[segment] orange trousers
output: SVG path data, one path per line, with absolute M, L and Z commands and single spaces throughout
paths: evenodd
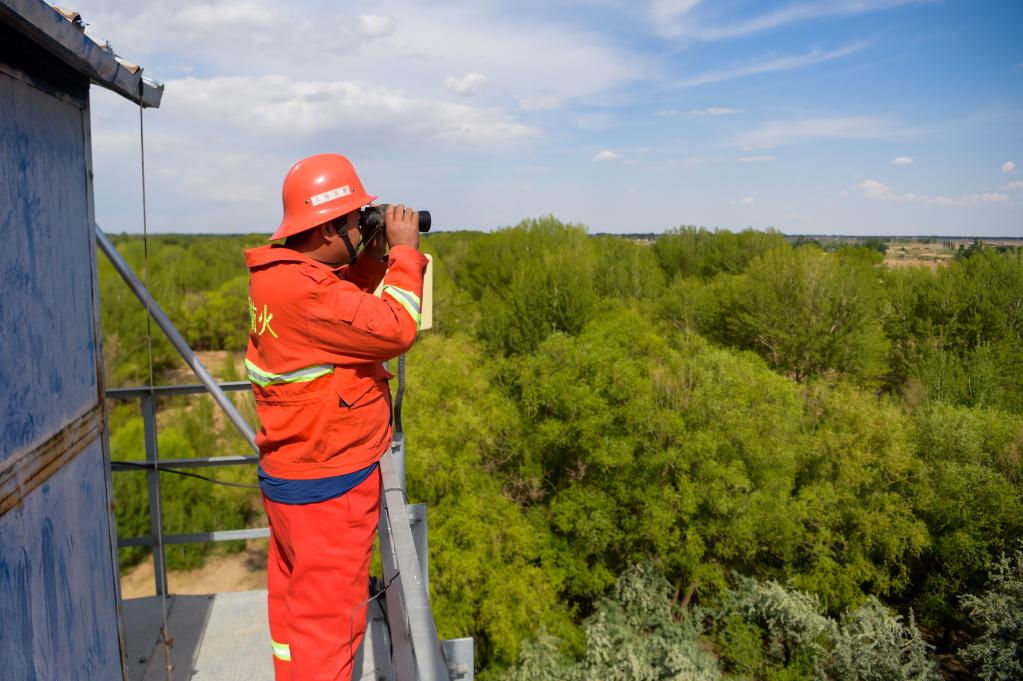
M 353 659 L 365 633 L 371 552 L 379 518 L 381 483 L 379 468 L 359 485 L 339 497 L 322 502 L 306 504 L 282 504 L 263 498 L 271 530 L 268 564 L 268 603 L 275 681 L 349 681 L 352 677 Z

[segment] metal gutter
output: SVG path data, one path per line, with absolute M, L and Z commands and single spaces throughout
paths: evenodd
M 86 76 L 94 83 L 117 93 L 128 99 L 145 107 L 155 108 L 160 105 L 164 88 L 163 84 L 144 78 L 142 74 L 143 69 L 118 58 L 109 45 L 102 46 L 84 33 L 84 27 L 76 13 L 65 16 L 43 0 L 0 0 L 0 19 L 30 38 L 72 68 Z

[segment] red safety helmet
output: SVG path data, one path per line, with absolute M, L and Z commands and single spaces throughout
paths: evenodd
M 346 157 L 336 154 L 319 154 L 301 160 L 290 169 L 285 178 L 282 191 L 284 216 L 281 223 L 269 240 L 278 240 L 308 230 L 367 205 L 377 198 L 366 193 L 351 163 Z

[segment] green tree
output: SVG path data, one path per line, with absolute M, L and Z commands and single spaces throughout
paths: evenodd
M 410 499 L 430 504 L 430 550 L 432 605 L 442 636 L 476 636 L 477 660 L 485 668 L 499 669 L 517 660 L 520 643 L 541 625 L 577 647 L 581 638 L 571 619 L 572 611 L 557 595 L 562 585 L 561 568 L 547 527 L 523 511 L 512 496 L 523 491 L 497 474 L 520 438 L 521 424 L 515 407 L 493 386 L 493 366 L 464 333 L 446 338 L 433 334 L 422 337 L 408 359 L 408 403 L 403 411 L 409 435 L 408 474 Z
M 481 312 L 486 320 L 478 332 L 490 347 L 512 354 L 528 353 L 553 332 L 577 334 L 592 315 L 596 302 L 594 287 L 595 257 L 584 227 L 564 224 L 551 217 L 525 221 L 516 227 L 499 231 L 488 238 L 474 241 L 465 259 L 463 281 L 472 298 L 479 301 Z
M 927 544 L 926 527 L 911 514 L 920 472 L 912 447 L 911 424 L 898 409 L 852 387 L 815 389 L 803 400 L 794 384 L 770 372 L 756 357 L 713 348 L 697 337 L 678 335 L 670 346 L 636 312 L 614 308 L 595 318 L 578 337 L 552 336 L 530 357 L 520 359 L 510 396 L 523 413 L 526 437 L 520 454 L 505 466 L 506 476 L 521 478 L 520 486 L 540 493 L 531 501 L 545 505 L 549 523 L 560 540 L 568 595 L 584 600 L 602 592 L 629 561 L 652 555 L 682 589 L 711 594 L 724 587 L 727 569 L 754 567 L 762 575 L 791 575 L 801 586 L 821 594 L 830 608 L 856 603 L 864 593 L 898 593 L 907 585 L 907 561 Z
M 655 255 L 650 247 L 622 237 L 610 236 L 601 236 L 593 238 L 593 247 L 596 252 L 596 269 L 594 280 L 597 294 L 602 297 L 626 301 L 631 300 L 650 299 L 660 294 L 665 284 L 665 277 L 657 262 Z
M 883 256 L 887 253 L 888 247 L 888 242 L 884 237 L 871 236 L 873 237 L 868 237 L 862 240 L 860 245 L 864 248 L 875 251 Z
M 785 237 L 774 230 L 763 232 L 750 229 L 737 233 L 726 230 L 710 231 L 692 226 L 686 226 L 665 231 L 654 243 L 653 250 L 662 268 L 670 279 L 693 276 L 709 278 L 721 273 L 738 273 L 744 270 L 752 259 L 770 250 L 786 247 Z
M 939 269 L 934 276 L 919 274 L 887 278 L 907 280 L 895 300 L 893 323 L 885 323 L 899 353 L 904 356 L 902 371 L 920 383 L 928 397 L 966 405 L 997 406 L 1017 412 L 1023 411 L 1023 263 L 1012 257 L 986 250 Z
M 185 320 L 183 330 L 193 348 L 198 350 L 217 349 L 235 350 L 243 348 L 250 322 L 248 307 L 248 274 L 241 274 L 219 285 L 215 290 L 209 292 L 199 291 L 186 294 L 181 301 L 181 309 Z
M 898 596 L 910 586 L 910 562 L 921 554 L 930 541 L 926 525 L 913 512 L 926 490 L 920 486 L 925 474 L 914 447 L 912 422 L 895 403 L 848 385 L 829 386 L 815 384 L 804 389 L 803 429 L 811 436 L 811 444 L 800 464 L 794 509 L 805 531 L 797 536 L 795 570 L 789 573 L 793 586 L 819 595 L 832 611 L 858 604 L 864 594 Z
M 937 403 L 923 406 L 916 415 L 918 452 L 926 467 L 926 494 L 920 495 L 916 513 L 930 528 L 932 543 L 912 565 L 913 575 L 912 603 L 927 625 L 941 630 L 947 642 L 955 630 L 965 627 L 966 620 L 957 602 L 961 595 L 980 593 L 984 585 L 985 567 L 1011 548 L 1013 541 L 1023 537 L 1023 421 L 1004 412 L 966 408 Z
M 776 249 L 754 259 L 746 270 L 732 342 L 741 347 L 747 347 L 761 354 L 771 366 L 793 377 L 797 382 L 838 372 L 866 384 L 875 383 L 886 370 L 884 362 L 887 345 L 880 322 L 879 303 L 882 297 L 876 272 L 872 267 L 855 260 L 842 259 L 810 248 Z

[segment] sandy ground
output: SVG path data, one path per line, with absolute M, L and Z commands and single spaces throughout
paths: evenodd
M 922 266 L 932 269 L 937 269 L 938 267 L 951 262 L 951 259 L 945 259 L 936 261 L 932 259 L 907 258 L 903 259 L 894 259 L 885 258 L 885 264 L 891 267 L 899 267 Z
M 244 352 L 212 351 L 201 351 L 196 351 L 197 357 L 217 380 L 223 380 L 225 364 L 228 356 L 232 357 L 236 370 L 239 371 L 244 358 Z M 185 365 L 183 360 L 178 357 L 178 366 L 170 371 L 163 381 L 167 384 L 196 384 L 198 380 L 190 369 Z M 244 372 L 239 372 L 239 376 L 244 380 Z
M 185 594 L 208 594 L 241 591 L 266 588 L 266 540 L 249 542 L 244 551 L 234 554 L 210 557 L 201 568 L 189 571 L 171 571 L 168 575 L 168 585 L 170 593 Z M 156 595 L 152 560 L 148 559 L 121 574 L 122 599 Z

